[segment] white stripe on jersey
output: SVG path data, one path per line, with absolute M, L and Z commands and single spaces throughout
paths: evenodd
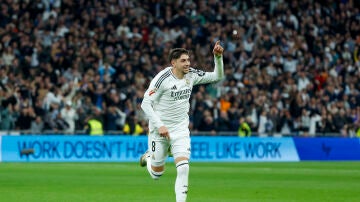
M 167 70 L 164 74 L 163 73 L 161 77 L 160 75 L 160 77 L 157 81 L 155 85 L 155 88 L 159 88 L 163 80 L 169 76 L 170 76 L 170 74 L 171 70 L 168 71 Z

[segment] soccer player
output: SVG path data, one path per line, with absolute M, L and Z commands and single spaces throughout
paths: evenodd
M 149 119 L 149 143 L 148 150 L 140 159 L 140 166 L 146 166 L 150 176 L 154 179 L 158 179 L 164 172 L 164 167 L 168 154 L 169 148 L 173 156 L 177 171 L 177 175 L 175 183 L 176 202 L 185 202 L 187 197 L 190 153 L 190 141 L 189 120 L 188 114 L 190 105 L 189 100 L 194 85 L 216 82 L 224 78 L 223 57 L 224 48 L 220 45 L 220 41 L 217 41 L 213 49 L 215 67 L 213 72 L 206 72 L 190 67 L 190 54 L 188 50 L 181 48 L 172 49 L 169 54 L 169 61 L 171 65 L 158 73 L 153 79 L 145 93 L 141 106 L 145 113 Z

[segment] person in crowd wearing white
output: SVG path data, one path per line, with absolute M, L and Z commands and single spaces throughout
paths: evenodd
M 78 116 L 76 110 L 72 108 L 72 102 L 69 100 L 68 99 L 65 103 L 65 107 L 61 109 L 61 117 L 67 122 L 69 126 L 64 132 L 64 133 L 73 134 L 75 131 L 75 122 L 78 118 Z

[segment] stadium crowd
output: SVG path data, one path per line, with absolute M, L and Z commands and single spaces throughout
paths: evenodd
M 175 1 L 163 0 L 78 0 L 5 0 L 0 2 L 0 131 L 19 131 L 33 133 L 43 133 L 47 130 L 64 133 L 71 133 L 84 130 L 93 117 L 99 121 L 108 133 L 119 130 L 129 134 L 145 134 L 147 130 L 147 121 L 139 105 L 148 82 L 160 70 L 170 64 L 165 56 L 171 48 L 182 47 L 192 51 L 192 66 L 209 72 L 213 66 L 212 46 L 219 38 L 225 48 L 224 60 L 226 80 L 214 85 L 199 86 L 193 89 L 190 114 L 192 131 L 202 131 L 215 135 L 221 132 L 238 133 L 245 122 L 252 132 L 260 135 L 284 134 L 309 136 L 333 134 L 337 136 L 352 137 L 359 131 L 360 123 L 360 6 L 357 1 L 345 0 L 325 0 L 321 1 L 305 0 L 285 1 L 281 0 L 261 1 L 179 0 Z

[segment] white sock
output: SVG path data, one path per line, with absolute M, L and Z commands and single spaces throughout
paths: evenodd
M 147 169 L 151 177 L 155 180 L 159 179 L 162 175 L 164 172 L 165 171 L 157 172 L 153 171 L 151 167 L 151 157 L 147 157 Z
M 175 186 L 176 202 L 185 202 L 187 197 L 188 187 L 189 166 L 189 164 L 188 160 L 184 160 L 179 162 L 176 164 L 177 173 L 177 177 L 176 179 Z

